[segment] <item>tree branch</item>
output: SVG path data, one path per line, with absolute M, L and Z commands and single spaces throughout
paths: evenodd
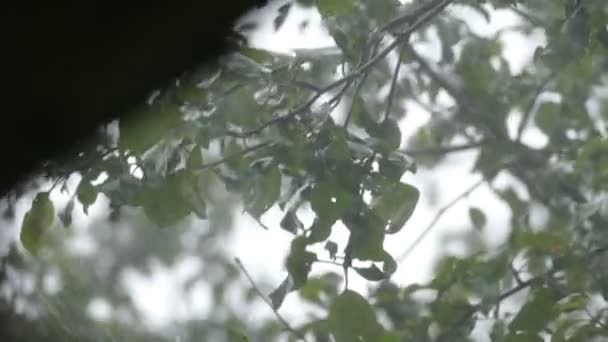
M 531 117 L 534 110 L 539 97 L 543 92 L 551 80 L 555 77 L 556 73 L 553 72 L 544 79 L 540 83 L 535 90 L 532 96 L 528 102 L 526 106 L 523 114 L 522 119 L 518 127 L 517 132 L 515 139 L 516 143 L 520 141 L 526 126 Z
M 420 243 L 428 234 L 435 226 L 442 216 L 460 201 L 468 196 L 483 184 L 487 181 L 483 178 L 471 186 L 462 193 L 456 197 L 451 201 L 440 209 L 427 226 L 418 236 L 415 240 L 397 259 L 399 262 L 403 262 Z
M 405 45 L 399 49 L 398 54 L 398 59 L 397 59 L 393 75 L 391 82 L 389 93 L 387 99 L 386 108 L 384 118 L 385 121 L 388 120 L 392 106 L 396 89 L 398 79 L 405 49 Z
M 339 79 L 334 81 L 322 88 L 315 94 L 302 104 L 289 112 L 288 114 L 274 118 L 254 129 L 243 133 L 235 132 L 229 132 L 230 135 L 245 137 L 261 133 L 263 130 L 277 123 L 291 118 L 305 111 L 325 93 L 339 86 L 350 82 L 366 73 L 393 50 L 400 45 L 408 40 L 410 35 L 421 27 L 426 24 L 442 11 L 446 7 L 455 0 L 433 0 L 428 6 L 424 6 L 422 11 L 416 16 L 417 19 L 381 51 L 359 67 L 359 68 Z

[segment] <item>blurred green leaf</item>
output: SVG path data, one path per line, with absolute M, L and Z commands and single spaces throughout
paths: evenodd
M 508 327 L 512 331 L 524 331 L 533 334 L 537 333 L 544 329 L 546 325 L 559 315 L 559 311 L 555 309 L 555 304 L 558 299 L 552 290 L 544 287 L 535 289 L 532 295 L 532 299 L 526 302 L 515 316 Z
M 330 259 L 334 260 L 336 259 L 336 255 L 338 250 L 338 246 L 335 242 L 331 241 L 327 241 L 324 247 L 325 250 L 329 253 Z
M 471 207 L 470 209 L 469 207 L 469 217 L 474 227 L 479 230 L 485 227 L 487 220 L 487 219 L 483 211 L 479 208 L 475 207 Z
M 330 236 L 333 223 L 329 220 L 323 219 L 318 217 L 314 220 L 310 230 L 310 234 L 308 237 L 308 243 L 315 243 L 325 241 Z
M 356 1 L 352 0 L 317 0 L 317 6 L 320 13 L 323 17 L 332 17 L 344 15 L 348 14 L 356 8 Z
M 383 220 L 387 230 L 387 233 L 391 234 L 399 232 L 412 215 L 419 199 L 419 191 L 411 185 L 400 183 L 393 186 L 374 200 L 372 210 Z
M 376 315 L 367 300 L 357 293 L 350 290 L 346 290 L 342 294 L 335 298 L 330 307 L 328 319 L 330 330 L 336 341 L 337 342 L 349 342 L 358 341 L 373 342 L 378 341 L 383 334 L 384 330 L 377 320 Z
M 54 221 L 55 213 L 54 205 L 50 199 L 48 192 L 39 192 L 33 201 L 31 209 L 25 214 L 21 228 L 20 237 L 21 242 L 26 249 L 32 254 L 36 254 L 41 246 L 44 235 L 52 226 Z
M 293 281 L 293 289 L 298 289 L 305 284 L 312 266 L 312 264 L 317 258 L 316 254 L 313 253 L 306 250 L 306 238 L 299 236 L 292 241 L 289 256 L 287 257 L 286 266 L 289 273 Z
M 359 275 L 368 280 L 373 281 L 377 281 L 384 280 L 387 278 L 383 271 L 381 270 L 376 266 L 372 264 L 371 266 L 367 267 L 353 267 L 353 268 Z
M 272 306 L 275 310 L 279 309 L 283 302 L 287 294 L 293 290 L 293 282 L 291 276 L 287 276 L 276 289 L 269 294 L 269 298 L 271 302 Z
M 84 213 L 88 215 L 88 208 L 96 201 L 98 193 L 97 189 L 87 180 L 83 179 L 80 183 L 76 191 L 78 200 L 82 204 Z

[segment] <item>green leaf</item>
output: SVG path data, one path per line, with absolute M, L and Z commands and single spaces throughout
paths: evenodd
M 278 310 L 282 304 L 287 294 L 293 290 L 293 281 L 291 276 L 287 276 L 282 282 L 274 291 L 269 294 L 269 298 L 271 302 L 273 309 Z
M 302 298 L 315 303 L 321 303 L 322 299 L 335 297 L 338 293 L 340 283 L 343 277 L 339 274 L 330 272 L 324 274 L 319 277 L 309 278 L 307 282 L 298 292 Z
M 191 170 L 199 168 L 203 165 L 203 156 L 201 148 L 197 145 L 191 150 L 191 151 L 188 157 L 186 164 L 187 169 Z
M 280 28 L 283 24 L 291 8 L 292 4 L 293 3 L 286 3 L 278 8 L 278 15 L 275 17 L 274 22 L 274 30 L 276 31 L 280 29 Z
M 279 170 L 275 165 L 268 170 L 263 171 L 256 173 L 252 180 L 254 182 L 253 185 L 246 194 L 245 199 L 247 210 L 254 217 L 258 218 L 275 204 L 280 197 L 281 185 L 281 174 Z
M 586 308 L 589 299 L 587 295 L 578 293 L 579 294 L 573 294 L 561 300 L 556 304 L 556 308 L 559 312 L 566 313 L 574 311 L 582 310 Z
M 356 341 L 375 342 L 383 335 L 384 331 L 383 327 L 378 322 L 375 313 L 366 299 L 354 291 L 346 290 L 342 294 L 335 298 L 330 307 L 328 321 L 330 330 L 336 342 L 352 342 Z
M 389 278 L 397 269 L 398 265 L 396 261 L 394 259 L 388 252 L 384 252 L 383 261 L 383 271 L 386 277 Z
M 303 224 L 302 223 L 297 216 L 295 212 L 290 210 L 286 213 L 280 223 L 281 228 L 293 234 L 296 234 L 299 230 L 303 228 Z
M 504 338 L 504 342 L 542 342 L 545 340 L 539 336 L 535 333 L 523 332 L 518 332 L 516 333 L 511 333 Z
M 322 17 L 333 17 L 350 14 L 356 7 L 356 0 L 317 0 L 317 6 L 319 11 Z
M 391 331 L 387 331 L 385 332 L 384 332 L 378 341 L 381 342 L 399 342 L 403 341 L 403 340 L 399 333 Z
M 330 258 L 331 259 L 335 261 L 338 248 L 338 246 L 335 242 L 331 241 L 327 241 L 324 247 L 325 250 L 328 251 Z
M 297 3 L 302 6 L 305 7 L 310 7 L 314 5 L 315 1 L 316 0 L 297 0 Z
M 306 237 L 299 236 L 292 241 L 291 246 L 290 253 L 287 259 L 286 264 L 287 269 L 293 281 L 293 289 L 298 289 L 305 284 L 312 266 L 312 263 L 317 260 L 316 254 L 306 251 Z
M 315 243 L 325 241 L 331 235 L 331 231 L 333 224 L 333 222 L 329 220 L 323 219 L 316 217 L 310 229 L 311 233 L 308 237 L 308 243 Z
M 562 124 L 563 120 L 561 110 L 561 104 L 549 102 L 541 104 L 535 116 L 535 122 L 538 127 L 546 134 L 550 137 L 561 132 L 562 130 Z
M 169 176 L 160 184 L 153 186 L 148 186 L 140 190 L 135 196 L 134 204 L 143 207 L 147 217 L 161 228 L 170 227 L 192 212 L 192 207 L 186 197 L 188 195 L 183 192 L 184 188 L 191 189 L 190 185 L 184 185 L 188 178 L 184 172 L 179 172 Z
M 325 220 L 325 222 L 331 222 L 338 219 L 347 211 L 351 208 L 354 202 L 353 194 L 344 190 L 338 186 L 330 183 L 317 183 L 311 191 L 309 200 L 312 208 L 319 218 Z
M 568 332 L 568 330 L 577 324 L 577 320 L 565 320 L 559 322 L 557 327 L 551 337 L 551 342 L 566 342 L 567 340 L 566 336 Z
M 394 186 L 376 198 L 372 206 L 372 210 L 382 219 L 385 224 L 387 232 L 391 234 L 396 233 L 402 228 L 412 215 L 419 199 L 419 191 L 411 185 L 400 183 Z
M 78 200 L 82 204 L 84 213 L 88 215 L 88 208 L 96 201 L 98 193 L 97 189 L 87 180 L 83 179 L 80 183 L 76 191 Z
M 569 240 L 566 239 L 551 232 L 545 231 L 534 232 L 528 231 L 520 231 L 515 236 L 515 241 L 517 245 L 523 248 L 529 248 L 542 253 L 557 255 L 566 255 L 571 249 Z
M 63 209 L 59 215 L 59 219 L 60 219 L 64 227 L 70 227 L 72 223 L 72 216 L 74 205 L 75 203 L 74 198 L 70 198 L 70 199 L 66 205 L 67 206 Z
M 482 210 L 476 207 L 472 207 L 470 208 L 469 209 L 469 216 L 471 221 L 473 225 L 476 229 L 480 230 L 486 225 L 487 221 L 487 219 L 485 215 Z
M 374 215 L 361 213 L 352 217 L 346 217 L 341 221 L 346 225 L 350 232 L 348 243 L 350 247 L 352 257 L 361 260 L 383 261 L 384 253 L 383 245 L 385 236 L 385 232 L 379 219 Z
M 387 153 L 398 149 L 401 143 L 401 132 L 397 122 L 394 120 L 390 119 L 386 120 L 379 124 L 375 124 L 370 126 L 366 129 L 369 134 L 373 138 L 371 142 L 372 146 L 378 151 L 382 153 Z
M 544 329 L 546 325 L 559 315 L 559 311 L 555 309 L 554 305 L 557 300 L 555 293 L 549 288 L 542 287 L 534 291 L 532 295 L 532 299 L 525 303 L 511 322 L 509 326 L 511 331 L 524 331 L 530 333 L 537 333 Z
M 33 202 L 32 207 L 25 215 L 22 224 L 20 235 L 20 239 L 24 247 L 32 254 L 36 254 L 40 247 L 45 233 L 51 228 L 54 221 L 55 211 L 54 206 L 49 196 L 49 192 L 39 192 L 36 196 Z
M 124 150 L 128 150 L 138 153 L 142 153 L 161 140 L 170 130 L 175 128 L 181 121 L 182 117 L 182 113 L 179 106 L 162 97 L 166 95 L 161 95 L 161 99 L 150 107 L 146 106 L 139 108 L 137 113 L 130 114 L 128 119 L 121 119 L 119 122 L 120 130 L 119 147 Z
M 190 210 L 196 214 L 198 218 L 203 219 L 207 219 L 207 205 L 203 193 L 200 189 L 199 184 L 199 178 L 191 174 L 184 174 L 183 178 L 182 178 L 180 183 L 181 187 L 181 191 L 184 201 L 188 204 L 187 206 Z
M 381 270 L 376 266 L 372 264 L 371 266 L 367 267 L 353 267 L 353 268 L 359 275 L 368 280 L 373 281 L 379 281 L 387 279 L 387 278 L 383 271 Z

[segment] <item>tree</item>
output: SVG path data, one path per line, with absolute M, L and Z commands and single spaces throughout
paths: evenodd
M 608 5 L 604 1 L 430 0 L 403 4 L 393 0 L 335 1 L 331 0 L 289 2 L 280 8 L 274 23 L 279 29 L 294 6 L 316 6 L 336 44 L 336 54 L 308 52 L 290 57 L 246 46 L 215 64 L 198 68 L 155 94 L 141 108 L 151 119 L 145 122 L 124 120 L 107 129 L 106 139 L 63 166 L 51 165 L 45 170 L 54 181 L 53 189 L 60 189 L 74 172 L 83 176 L 76 189 L 65 190 L 86 210 L 102 194 L 109 199 L 112 221 L 127 221 L 129 208 L 140 208 L 161 232 L 171 231 L 194 215 L 205 221 L 227 209 L 217 203 L 218 184 L 241 200 L 246 213 L 260 222 L 269 208 L 278 207 L 284 214 L 279 226 L 294 235 L 285 264 L 288 276 L 267 298 L 240 261 L 223 263 L 229 268 L 242 271 L 277 316 L 265 333 L 250 339 L 268 340 L 283 335 L 290 340 L 341 341 L 470 341 L 473 329 L 486 329 L 491 341 L 587 341 L 607 338 L 608 275 L 602 273 L 608 261 L 606 187 L 608 156 L 606 98 L 608 35 Z M 465 256 L 446 255 L 436 266 L 434 278 L 427 283 L 401 287 L 390 279 L 400 263 L 384 249 L 385 241 L 404 229 L 419 200 L 420 190 L 401 181 L 405 173 L 437 169 L 450 153 L 476 151 L 473 173 L 482 179 L 438 213 L 426 230 L 432 229 L 440 216 L 479 187 L 488 188 L 511 209 L 508 239 L 497 249 L 480 243 L 471 243 Z M 46 192 L 39 193 L 23 224 L 21 240 L 32 254 L 46 250 L 43 232 L 52 228 L 53 205 Z M 533 49 L 534 59 L 514 72 L 503 54 L 503 36 L 507 31 L 528 34 L 541 30 L 547 41 Z M 459 14 L 459 10 L 488 19 L 499 9 L 518 16 L 518 25 L 487 36 L 477 34 Z M 299 327 L 287 322 L 279 312 L 283 299 L 297 294 L 324 312 Z M 427 109 L 431 119 L 404 143 L 398 122 L 405 117 L 408 103 Z M 492 228 L 486 218 L 491 208 L 471 207 L 471 236 Z M 370 281 L 370 294 L 363 295 L 349 289 L 348 276 L 356 274 Z M 338 272 L 310 277 L 311 267 L 318 263 L 336 264 Z M 435 42 L 440 46 L 438 59 L 421 54 L 422 43 Z M 331 241 L 331 233 L 340 223 L 350 232 L 346 241 Z M 514 182 L 502 187 L 495 181 L 500 174 L 510 174 L 526 191 L 518 191 Z M 69 204 L 59 215 L 67 227 L 74 208 Z M 529 218 L 542 209 L 547 219 L 535 223 Z M 529 143 L 529 134 L 546 139 L 540 146 Z M 324 253 L 313 252 L 311 246 L 325 246 Z M 428 300 L 420 301 L 417 292 L 430 294 Z

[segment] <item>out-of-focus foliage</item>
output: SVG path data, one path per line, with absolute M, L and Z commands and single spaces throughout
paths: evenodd
M 608 339 L 608 233 L 608 139 L 608 72 L 608 3 L 601 0 L 436 0 L 401 2 L 394 0 L 319 0 L 290 2 L 279 8 L 274 24 L 279 30 L 295 6 L 316 6 L 337 46 L 337 53 L 310 52 L 289 57 L 245 46 L 214 64 L 189 73 L 151 97 L 140 109 L 147 117 L 119 123 L 118 129 L 106 129 L 103 142 L 82 152 L 74 162 L 61 166 L 49 165 L 47 172 L 60 186 L 73 172 L 83 175 L 78 188 L 64 190 L 73 197 L 55 221 L 53 205 L 45 192 L 38 194 L 22 225 L 21 242 L 32 253 L 61 248 L 61 241 L 45 242 L 45 231 L 71 225 L 73 210 L 86 210 L 102 195 L 110 200 L 112 222 L 123 222 L 127 211 L 139 207 L 154 227 L 125 244 L 104 226 L 97 227 L 121 262 L 145 269 L 147 234 L 162 234 L 167 237 L 160 258 L 169 263 L 181 253 L 175 230 L 196 216 L 221 234 L 224 225 L 213 224 L 218 211 L 217 185 L 237 196 L 248 214 L 258 220 L 274 205 L 284 212 L 279 226 L 294 236 L 285 265 L 288 276 L 267 299 L 275 310 L 294 292 L 324 312 L 299 327 L 276 321 L 244 331 L 229 312 L 210 315 L 237 328 L 230 336 L 216 335 L 201 322 L 191 322 L 182 330 L 193 332 L 181 340 L 234 339 L 268 341 L 283 335 L 291 340 L 338 341 L 472 341 L 471 331 L 484 328 L 491 341 L 588 341 Z M 399 264 L 384 248 L 385 241 L 404 229 L 419 200 L 419 189 L 400 181 L 405 173 L 437 168 L 448 154 L 464 150 L 478 151 L 473 171 L 511 210 L 509 237 L 499 249 L 476 245 L 465 257 L 446 256 L 437 266 L 431 282 L 401 288 L 389 280 Z M 59 257 L 37 260 L 47 267 L 63 262 L 65 289 L 48 300 L 60 302 L 62 292 L 80 293 L 75 300 L 89 299 L 100 292 L 116 297 L 117 306 L 122 300 L 113 285 L 118 274 L 93 274 L 100 260 L 65 260 Z M 503 34 L 513 31 L 526 35 L 541 31 L 546 42 L 529 48 L 535 57 L 521 71 L 513 72 L 503 54 Z M 459 13 L 472 13 L 488 20 L 500 9 L 518 16 L 520 24 L 487 36 L 475 33 Z M 37 308 L 49 320 L 44 329 L 74 337 L 104 332 L 83 317 L 66 327 L 51 305 Z M 405 141 L 397 123 L 406 116 L 407 102 L 429 110 L 431 120 Z M 149 340 L 147 334 L 122 319 L 116 319 L 110 328 L 117 340 Z M 490 229 L 488 207 L 470 207 L 468 213 L 474 235 Z M 370 294 L 365 297 L 348 289 L 348 275 L 356 274 L 370 281 Z M 334 273 L 310 277 L 313 263 L 335 263 L 345 279 Z M 523 192 L 510 185 L 499 187 L 494 181 L 498 174 L 510 174 L 525 188 Z M 437 41 L 440 56 L 434 60 L 419 51 L 421 44 Z M 341 223 L 349 232 L 347 241 L 330 241 L 331 232 Z M 234 279 L 239 268 L 218 256 L 214 260 Z M 525 136 L 531 129 L 546 140 L 540 147 L 528 144 Z M 546 221 L 532 224 L 529 216 L 540 207 L 548 213 Z M 79 287 L 81 281 L 95 282 L 97 276 L 108 289 Z M 325 246 L 326 254 L 311 252 L 314 245 Z M 425 292 L 427 300 L 421 302 L 416 293 Z

